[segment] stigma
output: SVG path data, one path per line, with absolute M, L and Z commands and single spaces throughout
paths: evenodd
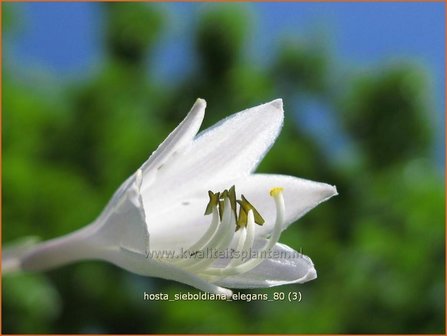
M 172 259 L 168 261 L 185 270 L 195 273 L 199 276 L 211 282 L 217 281 L 225 277 L 246 273 L 254 268 L 267 258 L 273 248 L 278 241 L 284 224 L 284 218 L 285 208 L 283 196 L 283 188 L 277 186 L 269 191 L 274 201 L 276 208 L 276 219 L 270 236 L 263 247 L 258 250 L 253 250 L 256 232 L 256 226 L 263 226 L 265 221 L 260 212 L 242 195 L 238 200 L 235 185 L 220 192 L 208 191 L 209 201 L 204 212 L 204 216 L 211 216 L 211 222 L 205 233 L 193 244 L 186 249 L 190 258 Z M 228 255 L 228 252 L 232 252 L 228 262 L 222 266 L 214 265 L 221 254 Z M 235 248 L 230 248 L 235 237 L 237 242 Z

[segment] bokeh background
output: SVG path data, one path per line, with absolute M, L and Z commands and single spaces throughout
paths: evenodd
M 143 292 L 177 293 L 195 290 L 179 283 L 137 276 L 99 261 L 73 264 L 46 273 L 3 276 L 3 333 L 445 333 L 444 184 L 444 49 L 444 3 L 253 3 L 249 4 L 37 3 L 3 3 L 2 208 L 2 245 L 30 235 L 48 239 L 70 232 L 92 221 L 121 182 L 132 173 L 184 116 L 198 96 L 209 102 L 204 128 L 234 112 L 280 97 L 285 101 L 286 122 L 279 139 L 258 170 L 293 175 L 337 185 L 340 195 L 310 212 L 282 235 L 282 242 L 311 255 L 320 276 L 308 284 L 241 292 L 302 291 L 303 302 L 144 302 Z

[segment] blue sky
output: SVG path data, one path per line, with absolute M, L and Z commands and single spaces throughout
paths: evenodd
M 322 35 L 328 37 L 329 49 L 335 57 L 338 68 L 356 71 L 402 60 L 408 60 L 416 62 L 426 69 L 433 79 L 430 85 L 438 118 L 444 118 L 445 67 L 445 23 L 443 3 L 259 3 L 239 4 L 252 9 L 253 32 L 248 49 L 250 58 L 261 65 L 269 60 L 276 45 L 285 37 L 303 39 Z M 20 13 L 23 23 L 13 39 L 6 41 L 4 48 L 7 54 L 13 56 L 15 65 L 39 67 L 51 71 L 60 78 L 76 78 L 88 74 L 101 59 L 100 37 L 102 20 L 97 3 L 25 3 L 9 5 L 21 7 Z M 198 13 L 215 4 L 205 3 L 160 3 L 168 15 L 167 31 L 156 52 L 156 75 L 162 81 L 180 76 L 186 72 L 193 57 L 190 47 L 192 30 Z M 439 122 L 439 152 L 443 154 L 444 122 Z
M 440 3 L 253 3 L 246 5 L 254 11 L 254 32 L 252 42 L 258 56 L 268 55 L 270 50 L 284 36 L 303 37 L 318 30 L 330 34 L 332 49 L 344 63 L 353 63 L 361 66 L 402 57 L 419 61 L 436 74 L 441 75 L 444 71 L 444 4 Z M 101 19 L 97 4 L 91 3 L 24 3 L 19 5 L 24 23 L 20 33 L 16 35 L 13 45 L 14 53 L 21 61 L 41 65 L 62 73 L 76 73 L 80 71 L 86 71 L 89 64 L 101 55 L 100 36 Z M 182 57 L 177 57 L 188 45 L 182 39 L 193 26 L 195 14 L 214 4 L 173 3 L 161 5 L 169 15 L 169 23 L 166 38 L 158 55 L 174 54 L 165 63 Z M 172 64 L 166 64 L 163 68 L 172 68 Z

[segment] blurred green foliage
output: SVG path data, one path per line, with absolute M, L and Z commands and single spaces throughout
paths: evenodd
M 104 263 L 87 261 L 42 274 L 22 274 L 3 277 L 3 333 L 416 333 L 444 333 L 445 297 L 444 273 L 444 186 L 442 172 L 431 156 L 433 133 L 432 107 L 427 92 L 427 74 L 416 66 L 404 63 L 374 68 L 359 75 L 344 75 L 342 82 L 334 76 L 331 54 L 314 43 L 288 41 L 281 46 L 271 64 L 265 67 L 256 66 L 247 58 L 246 45 L 252 29 L 252 17 L 245 7 L 221 5 L 211 6 L 200 14 L 194 34 L 197 67 L 183 82 L 161 87 L 145 69 L 169 20 L 157 5 L 104 3 L 100 5 L 104 16 L 104 58 L 100 67 L 88 80 L 43 86 L 16 75 L 6 57 L 3 73 L 3 209 L 3 243 L 34 234 L 47 239 L 73 231 L 93 220 L 122 181 L 138 167 L 183 117 L 197 97 L 205 98 L 209 105 L 204 128 L 235 111 L 280 97 L 285 101 L 286 123 L 279 139 L 260 167 L 260 171 L 294 175 L 337 185 L 340 195 L 319 207 L 286 231 L 281 240 L 312 257 L 319 273 L 319 279 L 300 286 L 292 285 L 246 292 L 302 291 L 303 302 L 143 302 L 143 291 L 174 293 L 194 290 L 184 285 L 164 280 L 143 278 Z M 347 160 L 333 160 L 325 154 L 327 150 L 296 121 L 294 107 L 309 96 L 325 103 L 351 144 Z M 17 14 L 7 10 L 3 28 L 7 35 L 17 18 Z

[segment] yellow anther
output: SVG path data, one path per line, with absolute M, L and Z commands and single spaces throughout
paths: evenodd
M 242 206 L 240 206 L 239 212 L 239 216 L 236 223 L 236 231 L 240 229 L 242 227 L 246 227 L 247 225 L 247 214 Z
M 252 210 L 253 211 L 255 223 L 259 225 L 263 225 L 265 221 L 262 217 L 261 215 L 256 209 L 244 196 L 245 195 L 241 195 L 241 200 L 238 200 L 237 203 L 239 203 L 241 207 L 245 212 L 246 216 L 250 210 Z M 246 217 L 244 219 L 246 225 Z
M 250 210 L 253 212 L 254 222 L 259 225 L 263 225 L 265 221 L 261 215 L 251 203 L 246 199 L 244 195 L 241 195 L 241 200 L 237 200 L 236 195 L 235 186 L 233 186 L 229 189 L 230 190 L 226 189 L 222 192 L 213 193 L 212 191 L 208 191 L 209 199 L 210 199 L 208 203 L 205 211 L 205 215 L 212 214 L 214 209 L 218 210 L 219 217 L 222 222 L 225 205 L 225 200 L 229 199 L 229 204 L 231 207 L 232 212 L 236 221 L 236 231 L 242 227 L 247 227 L 247 216 Z M 239 203 L 239 216 L 237 216 L 237 206 Z M 281 188 L 275 188 L 278 189 L 283 189 Z
M 275 187 L 270 190 L 270 196 L 275 197 L 279 195 L 283 192 L 284 188 L 280 187 Z
M 220 193 L 213 193 L 212 191 L 208 191 L 208 193 L 210 200 L 207 206 L 205 211 L 205 215 L 208 215 L 212 213 L 214 207 L 217 207 L 219 203 Z
M 231 207 L 233 211 L 235 218 L 237 218 L 236 207 L 237 209 L 237 201 L 236 197 L 235 186 L 233 185 L 229 190 L 228 194 L 230 201 Z

